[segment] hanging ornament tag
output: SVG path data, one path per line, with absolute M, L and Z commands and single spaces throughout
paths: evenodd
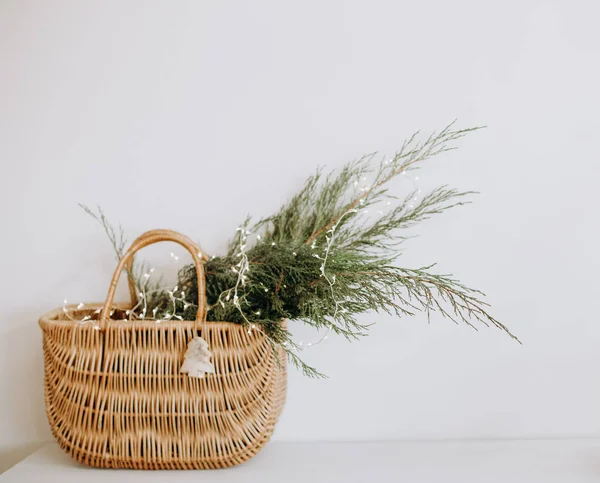
M 203 378 L 206 373 L 215 373 L 214 365 L 210 362 L 211 354 L 208 344 L 202 337 L 195 337 L 189 342 L 187 350 L 184 356 L 184 362 L 180 370 L 181 373 L 187 373 L 189 377 Z

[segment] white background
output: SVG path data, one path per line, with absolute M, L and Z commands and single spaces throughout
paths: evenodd
M 354 344 L 332 338 L 303 355 L 331 377 L 325 381 L 308 380 L 291 370 L 288 404 L 274 436 L 280 440 L 383 440 L 563 437 L 600 435 L 599 338 L 597 307 L 600 231 L 598 227 L 600 38 L 596 25 L 600 9 L 595 1 L 474 0 L 253 2 L 1 0 L 0 5 L 0 154 L 2 188 L 0 192 L 0 471 L 50 437 L 43 409 L 41 336 L 36 318 L 67 300 L 102 301 L 115 261 L 100 227 L 77 207 L 77 203 L 100 204 L 115 223 L 122 222 L 130 240 L 145 230 L 158 227 L 177 229 L 197 239 L 209 253 L 219 253 L 248 211 L 258 217 L 274 212 L 320 164 L 335 168 L 367 151 L 391 153 L 417 128 L 429 132 L 458 117 L 460 126 L 487 124 L 489 128 L 462 141 L 460 150 L 431 161 L 420 173 L 423 190 L 442 184 L 481 191 L 474 204 L 423 223 L 402 259 L 408 267 L 438 262 L 438 268 L 488 292 L 494 313 L 524 341 L 521 347 L 497 330 L 474 331 L 434 316 L 429 326 L 424 316 L 403 320 L 373 314 L 362 321 L 378 322 L 369 338 Z M 157 264 L 167 263 L 171 246 L 146 251 Z M 409 187 L 399 181 L 393 188 L 400 195 Z M 313 335 L 297 328 L 300 338 Z

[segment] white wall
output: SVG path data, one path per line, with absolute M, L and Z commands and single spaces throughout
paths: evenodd
M 68 300 L 101 301 L 115 262 L 100 228 L 75 205 L 100 203 L 113 220 L 122 222 L 131 239 L 148 228 L 169 227 L 194 236 L 210 253 L 218 253 L 248 211 L 260 217 L 278 208 L 321 163 L 333 168 L 367 151 L 393 152 L 414 129 L 434 130 L 458 116 L 461 127 L 487 123 L 489 128 L 463 141 L 461 150 L 431 162 L 421 173 L 422 189 L 442 184 L 482 191 L 475 204 L 423 224 L 403 257 L 408 266 L 438 261 L 440 269 L 488 292 L 496 315 L 523 339 L 521 347 L 496 330 L 474 331 L 435 317 L 429 327 L 423 317 L 405 321 L 374 315 L 364 320 L 380 322 L 367 340 L 353 344 L 331 339 L 304 355 L 331 377 L 326 381 L 311 381 L 292 371 L 288 404 L 275 436 L 281 440 L 521 438 L 600 434 L 600 390 L 597 382 L 600 330 L 596 308 L 600 238 L 598 229 L 600 37 L 596 23 L 600 10 L 596 1 L 475 0 L 255 2 L 3 0 L 0 4 L 0 158 L 2 167 L 0 261 L 0 471 L 38 443 L 51 439 L 44 415 L 39 315 Z M 172 247 L 166 246 L 149 254 L 164 262 Z

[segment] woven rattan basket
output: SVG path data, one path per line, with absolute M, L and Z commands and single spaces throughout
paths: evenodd
M 45 368 L 45 398 L 47 414 L 51 429 L 60 446 L 78 461 L 91 466 L 107 468 L 164 469 L 203 469 L 228 467 L 242 463 L 256 454 L 269 440 L 284 404 L 286 387 L 286 369 L 274 354 L 268 340 L 256 330 L 249 334 L 242 325 L 228 322 L 206 322 L 205 274 L 199 248 L 188 237 L 166 230 L 153 230 L 139 237 L 121 260 L 114 274 L 105 304 L 85 305 L 85 310 L 70 312 L 78 320 L 102 307 L 97 323 L 82 324 L 65 317 L 62 307 L 41 317 Z M 198 276 L 198 306 L 197 321 L 186 321 L 116 320 L 122 312 L 114 309 L 113 299 L 120 274 L 131 262 L 135 253 L 145 246 L 162 241 L 175 241 L 192 253 Z M 210 345 L 215 372 L 201 379 L 179 373 L 189 340 L 199 335 Z

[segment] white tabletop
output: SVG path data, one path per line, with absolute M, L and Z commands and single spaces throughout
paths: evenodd
M 600 439 L 577 440 L 556 440 L 453 442 L 316 443 L 271 443 L 255 458 L 243 465 L 231 469 L 207 471 L 163 471 L 101 470 L 84 467 L 73 461 L 54 444 L 45 446 L 0 476 L 1 483 L 39 481 L 46 483 L 155 482 L 254 482 L 265 483 L 276 482 L 329 483 L 380 482 L 435 483 L 559 483 L 600 483 Z

